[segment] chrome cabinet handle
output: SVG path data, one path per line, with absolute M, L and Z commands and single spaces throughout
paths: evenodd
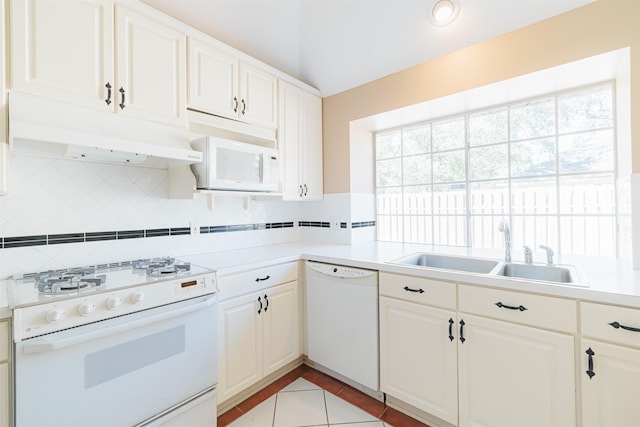
M 119 91 L 121 94 L 121 102 L 119 105 L 120 108 L 123 109 L 125 108 L 125 91 L 122 86 L 119 90 Z
M 112 87 L 108 81 L 107 84 L 105 86 L 107 89 L 107 98 L 105 101 L 107 105 L 110 105 L 112 101 L 111 102 L 112 92 Z

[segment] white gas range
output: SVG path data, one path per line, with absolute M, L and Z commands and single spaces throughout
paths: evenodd
M 188 426 L 216 426 L 215 388 L 218 378 L 217 323 L 217 302 L 215 272 L 167 257 L 30 274 L 10 280 L 9 298 L 14 317 L 15 415 L 16 427 L 51 425 L 80 426 L 181 425 L 188 421 Z M 73 411 L 67 408 L 72 401 Z

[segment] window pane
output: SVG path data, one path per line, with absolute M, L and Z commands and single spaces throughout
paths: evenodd
M 555 134 L 555 106 L 554 99 L 552 98 L 511 107 L 510 112 L 510 123 L 511 139 L 516 140 L 540 137 L 549 136 Z
M 405 216 L 405 233 L 404 238 L 405 242 L 414 243 L 433 243 L 432 228 L 432 216 Z
M 459 150 L 457 151 L 433 154 L 433 182 L 445 182 L 464 181 L 466 176 L 465 159 L 465 150 Z
M 465 143 L 465 124 L 464 117 L 460 117 L 453 119 L 433 123 L 433 151 L 439 151 L 460 148 L 464 147 Z
M 411 186 L 404 188 L 404 210 L 405 214 L 431 215 L 432 211 L 432 195 L 430 186 Z
M 377 239 L 381 241 L 389 241 L 400 242 L 403 238 L 403 230 L 402 226 L 403 220 L 403 216 L 396 216 L 378 215 L 376 222 L 377 235 Z
M 401 184 L 401 167 L 402 163 L 400 158 L 396 159 L 376 161 L 376 166 L 377 186 L 379 187 L 396 186 Z
M 513 180 L 511 186 L 511 194 L 512 212 L 515 214 L 533 214 L 538 215 L 545 214 L 553 214 L 557 213 L 556 180 L 554 176 L 550 178 L 542 178 L 521 180 Z
M 508 144 L 499 144 L 501 145 L 488 146 L 470 149 L 470 180 L 479 180 L 500 178 L 504 178 L 508 177 Z
M 430 133 L 431 131 L 430 124 L 418 127 L 411 128 L 403 130 L 403 155 L 408 155 L 426 153 L 430 152 L 431 148 L 431 137 Z
M 403 210 L 402 201 L 402 191 L 400 187 L 393 187 L 391 188 L 383 188 L 377 190 L 377 210 L 378 214 L 395 215 L 401 215 Z
M 515 259 L 523 259 L 524 255 L 520 251 L 523 245 L 529 246 L 533 252 L 534 262 L 546 262 L 546 255 L 538 248 L 541 244 L 549 246 L 553 248 L 556 253 L 559 249 L 558 240 L 558 216 L 513 216 L 511 226 L 512 230 L 512 247 L 514 250 L 512 254 Z
M 560 177 L 560 212 L 564 214 L 580 215 L 585 214 L 604 214 L 611 215 L 615 214 L 615 182 L 613 174 L 603 174 L 599 175 L 583 175 Z
M 400 131 L 393 131 L 395 132 L 378 134 L 376 136 L 376 159 L 381 159 L 393 157 L 397 157 L 401 155 L 401 135 Z
M 470 211 L 472 215 L 489 215 L 508 216 L 509 208 L 509 186 L 508 181 L 497 181 L 473 183 L 470 184 Z
M 604 130 L 585 133 L 563 136 L 559 138 L 559 143 L 560 173 L 594 172 L 607 171 L 612 171 L 614 167 L 613 130 Z
M 556 157 L 555 138 L 546 138 L 544 139 L 523 141 L 511 144 L 511 176 L 516 177 L 541 175 L 546 174 L 554 174 L 556 170 Z
M 464 185 L 434 185 L 433 190 L 433 211 L 434 215 L 464 215 L 466 212 L 466 194 Z
M 568 253 L 580 255 L 588 255 L 611 256 L 615 255 L 615 218 L 610 216 L 604 217 L 586 217 L 562 217 L 560 230 L 561 238 L 562 251 Z
M 466 246 L 466 216 L 452 216 L 433 216 L 434 230 L 433 243 L 439 245 Z
M 613 123 L 612 90 L 610 84 L 583 92 L 560 96 L 558 101 L 559 133 L 565 133 L 602 128 L 612 127 Z
M 406 185 L 431 183 L 431 155 L 419 155 L 417 156 L 403 157 L 403 183 Z
M 507 108 L 495 111 L 478 113 L 470 116 L 469 123 L 470 132 L 469 137 L 471 146 L 483 145 L 488 144 L 503 142 L 507 141 L 508 137 L 508 117 Z
M 476 248 L 497 249 L 504 248 L 504 236 L 498 229 L 500 222 L 505 217 L 499 216 L 474 216 L 471 217 L 471 224 L 472 246 Z

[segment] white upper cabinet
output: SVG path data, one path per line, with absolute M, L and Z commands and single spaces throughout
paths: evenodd
M 318 97 L 306 92 L 287 83 L 281 81 L 279 91 L 279 130 L 278 135 L 279 147 L 283 160 L 281 166 L 283 185 L 283 199 L 288 200 L 319 200 L 323 198 L 322 141 L 322 100 Z
M 239 114 L 242 119 L 249 122 L 275 128 L 277 125 L 277 79 L 273 76 L 257 68 L 241 62 L 239 67 L 240 71 L 240 99 Z
M 117 82 L 116 105 L 117 110 L 136 117 L 160 121 L 167 124 L 184 125 L 186 112 L 186 36 L 162 25 L 140 14 L 118 6 L 116 10 L 117 41 L 116 45 L 117 59 Z
M 7 52 L 6 45 L 7 29 L 3 26 L 0 30 L 0 195 L 6 194 L 7 188 L 7 162 L 8 122 L 7 95 L 6 81 L 7 63 L 6 56 Z M 6 1 L 0 0 L 0 22 L 6 22 Z
M 238 60 L 234 57 L 214 49 L 192 38 L 188 38 L 189 54 L 188 104 L 190 108 L 226 117 L 235 118 L 239 110 L 238 89 Z
M 113 2 L 109 0 L 67 0 L 63 2 L 40 0 L 12 0 L 10 4 L 11 26 L 11 53 L 12 85 L 13 89 L 103 109 L 114 108 L 106 103 L 108 92 L 107 84 L 114 87 L 113 62 Z
M 277 124 L 277 79 L 272 75 L 260 69 L 241 61 L 234 57 L 194 39 L 189 38 L 189 91 L 188 106 L 193 109 L 270 128 L 275 128 Z
M 11 1 L 12 89 L 109 111 L 121 112 L 131 116 L 158 121 L 167 124 L 184 125 L 186 98 L 186 39 L 184 35 L 139 14 L 118 6 L 111 0 L 67 0 L 63 2 L 42 0 Z M 117 59 L 117 70 L 113 65 Z

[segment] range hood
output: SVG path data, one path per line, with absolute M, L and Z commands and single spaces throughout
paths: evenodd
M 89 161 L 138 165 L 150 167 L 171 168 L 202 162 L 202 153 L 192 149 L 189 144 L 189 135 L 187 129 L 129 117 L 107 111 L 101 111 L 26 94 L 11 92 L 9 96 L 9 154 L 22 154 L 38 156 L 76 158 Z

